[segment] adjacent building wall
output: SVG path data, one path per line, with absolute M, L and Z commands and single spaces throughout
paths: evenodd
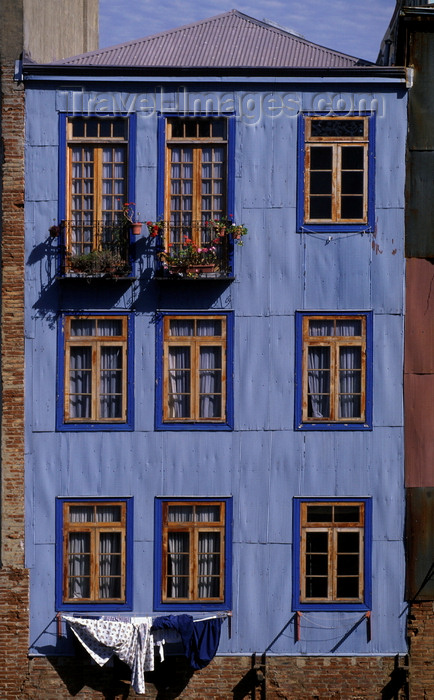
M 0 696 L 6 700 L 22 698 L 22 686 L 28 661 L 29 623 L 28 613 L 29 579 L 24 560 L 24 433 L 24 267 L 24 166 L 25 96 L 23 84 L 14 79 L 15 65 L 24 50 L 32 52 L 35 58 L 46 60 L 97 47 L 97 0 L 87 7 L 87 1 L 83 0 L 80 22 L 76 24 L 76 34 L 71 33 L 72 21 L 66 23 L 63 11 L 68 4 L 70 12 L 77 7 L 77 2 L 53 2 L 33 0 L 2 0 L 0 15 L 0 130 L 1 134 L 0 155 L 0 178 L 1 294 L 1 407 L 0 486 L 1 509 L 0 514 L 0 653 L 2 660 L 0 675 Z M 93 31 L 86 29 L 86 43 L 80 40 L 85 20 L 93 23 Z

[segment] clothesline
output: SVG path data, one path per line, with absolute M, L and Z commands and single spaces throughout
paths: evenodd
M 137 618 L 144 617 L 154 619 L 161 617 L 161 613 L 137 613 L 133 614 L 129 613 L 110 613 L 106 614 L 99 612 L 89 611 L 91 612 L 76 612 L 61 613 L 59 611 L 56 615 L 57 623 L 57 636 L 62 638 L 62 622 L 65 616 L 68 617 L 105 618 L 105 619 L 109 618 L 113 620 L 130 621 L 132 617 Z M 203 617 L 193 617 L 193 622 L 199 622 L 221 618 L 225 619 L 228 618 L 229 627 L 228 634 L 229 639 L 231 639 L 232 631 L 231 619 L 233 614 L 232 611 L 221 611 L 209 616 Z

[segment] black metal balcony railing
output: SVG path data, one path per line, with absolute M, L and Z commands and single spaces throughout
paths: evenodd
M 90 222 L 77 221 L 65 221 L 63 226 L 64 238 L 62 269 L 63 273 L 79 273 L 90 276 L 103 274 L 117 276 L 128 276 L 131 272 L 131 267 L 129 259 L 129 223 L 124 219 L 119 220 Z
M 194 221 L 187 223 L 176 223 L 164 221 L 158 222 L 161 239 L 161 246 L 159 253 L 163 274 L 193 277 L 206 275 L 213 277 L 229 277 L 232 273 L 232 255 L 233 245 L 231 235 L 231 223 L 223 221 L 206 222 Z M 209 271 L 204 272 L 205 265 Z

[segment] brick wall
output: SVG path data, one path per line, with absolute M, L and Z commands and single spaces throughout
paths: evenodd
M 28 662 L 28 573 L 24 566 L 24 93 L 23 88 L 13 81 L 13 61 L 2 63 L 0 76 L 1 92 L 0 102 L 1 128 L 1 268 L 1 377 L 2 399 L 1 428 L 1 555 L 0 578 L 0 696 L 3 700 L 21 700 L 21 686 Z
M 410 650 L 410 700 L 434 700 L 434 602 L 430 601 L 411 603 L 408 625 L 408 631 Z
M 216 657 L 207 668 L 190 675 L 182 657 L 168 659 L 153 673 L 147 674 L 146 700 L 170 700 L 174 698 L 200 700 L 406 700 L 406 670 L 401 666 L 402 661 L 391 657 L 270 657 L 266 659 L 265 680 L 262 684 L 252 665 L 252 657 Z M 30 661 L 30 673 L 21 688 L 20 700 L 59 700 L 73 697 L 77 700 L 118 700 L 137 697 L 129 684 L 129 669 L 118 661 L 111 669 L 99 669 L 89 663 L 89 658 L 79 652 L 80 658 L 47 659 L 37 658 Z M 422 700 L 423 696 L 415 696 L 414 700 Z

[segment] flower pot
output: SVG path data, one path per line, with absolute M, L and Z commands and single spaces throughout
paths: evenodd
M 131 223 L 131 231 L 133 235 L 140 235 L 142 228 L 142 223 L 140 222 L 135 222 Z
M 202 263 L 204 264 L 190 265 L 187 268 L 187 273 L 192 274 L 213 272 L 215 269 L 215 264 L 213 263 L 207 263 L 209 264 Z

